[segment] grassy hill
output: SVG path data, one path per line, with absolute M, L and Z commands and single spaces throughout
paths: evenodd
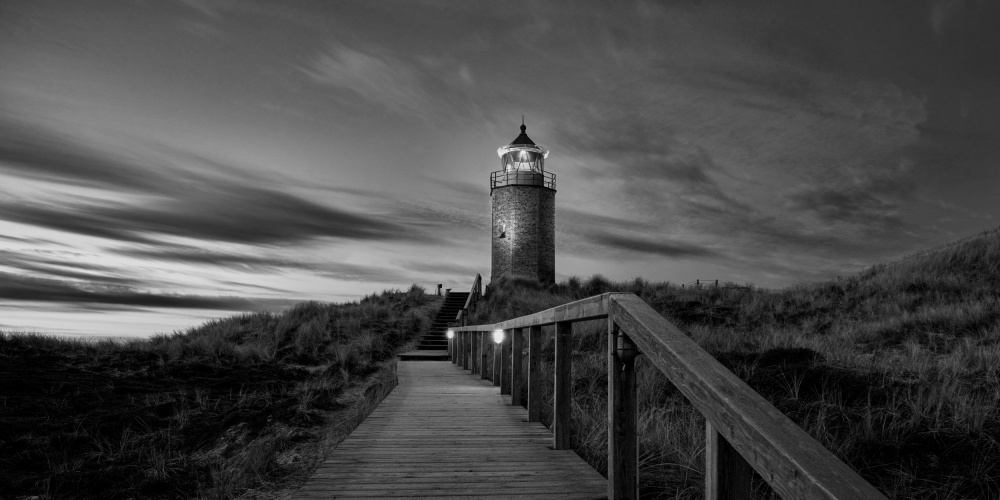
M 575 279 L 550 287 L 515 279 L 494 284 L 472 323 L 491 323 L 542 310 L 567 302 L 609 291 L 634 292 L 685 331 L 716 358 L 891 498 L 1000 498 L 1000 231 L 994 230 L 946 246 L 873 267 L 843 279 L 775 290 L 705 286 L 688 287 L 637 280 L 617 284 L 598 276 L 582 281 Z M 645 497 L 698 498 L 703 495 L 704 421 L 664 376 L 639 358 L 641 484 Z M 606 362 L 604 356 L 605 323 L 600 321 L 574 330 L 574 446 L 599 472 L 606 469 Z M 551 338 L 543 351 L 551 364 Z
M 426 329 L 440 301 L 415 286 L 407 291 L 386 291 L 349 304 L 303 303 L 281 314 L 253 313 L 212 321 L 186 332 L 140 340 L 88 342 L 41 335 L 0 333 L 0 498 L 40 495 L 61 498 L 195 498 L 272 497 L 277 489 L 304 480 L 332 445 L 352 429 L 366 401 L 379 397 L 371 391 L 388 391 L 396 378 L 387 360 Z

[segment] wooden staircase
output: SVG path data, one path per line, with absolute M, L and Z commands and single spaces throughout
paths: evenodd
M 448 292 L 432 323 L 427 332 L 422 335 L 417 346 L 417 350 L 399 355 L 401 360 L 448 360 L 448 341 L 446 334 L 449 323 L 455 322 L 458 312 L 464 308 L 470 292 Z

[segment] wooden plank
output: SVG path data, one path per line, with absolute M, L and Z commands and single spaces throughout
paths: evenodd
M 627 347 L 631 341 L 618 338 L 620 334 L 612 318 L 608 317 L 609 332 L 607 337 L 608 385 L 608 499 L 638 499 L 638 453 L 636 429 L 638 412 L 636 397 L 636 380 L 634 366 L 634 361 L 625 362 L 616 353 L 619 342 L 623 341 Z
M 540 418 L 541 392 L 541 370 L 540 366 L 541 360 L 542 328 L 539 324 L 528 328 L 528 387 L 527 422 L 538 422 Z
M 615 294 L 610 299 L 610 312 L 616 324 L 625 331 L 657 368 L 664 372 L 681 392 L 771 486 L 784 498 L 809 499 L 885 499 L 882 494 L 808 434 L 728 370 L 687 336 L 635 295 L 629 294 Z
M 570 432 L 572 392 L 571 363 L 572 322 L 561 322 L 556 324 L 555 346 L 554 385 L 553 420 L 552 424 L 553 430 L 553 447 L 558 450 L 571 448 Z
M 399 385 L 367 419 L 333 452 L 316 473 L 293 497 L 301 499 L 328 498 L 522 498 L 526 499 L 605 498 L 606 481 L 571 450 L 551 450 L 551 433 L 539 423 L 524 423 L 525 412 L 522 408 L 508 405 L 491 383 L 470 375 L 459 367 L 444 361 L 399 362 Z
M 511 406 L 523 406 L 522 395 L 523 384 L 522 380 L 523 374 L 523 362 L 524 328 L 512 329 L 511 348 L 511 359 L 510 382 Z

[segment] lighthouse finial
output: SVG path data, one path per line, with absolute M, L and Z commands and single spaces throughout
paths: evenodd
M 521 129 L 522 133 L 526 131 L 526 127 L 524 123 L 524 115 L 522 115 L 522 124 L 520 127 L 520 131 Z

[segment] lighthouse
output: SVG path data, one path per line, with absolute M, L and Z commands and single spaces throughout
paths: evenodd
M 508 276 L 517 276 L 535 279 L 544 284 L 555 283 L 554 221 L 555 217 L 555 174 L 545 171 L 544 164 L 549 152 L 544 148 L 535 144 L 526 134 L 526 127 L 522 121 L 519 135 L 509 144 L 498 149 L 497 153 L 500 159 L 501 170 L 490 173 L 490 190 L 492 217 L 492 279 Z

